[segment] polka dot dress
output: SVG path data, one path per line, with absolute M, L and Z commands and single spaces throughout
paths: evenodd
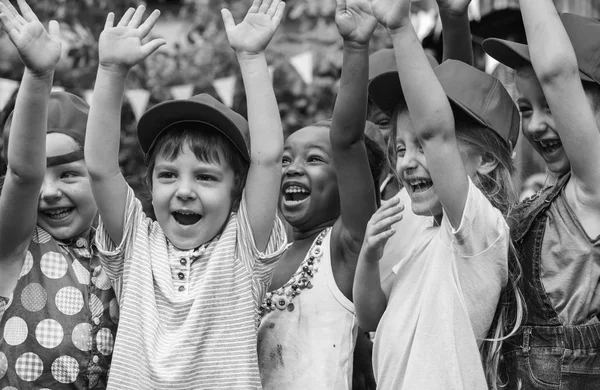
M 81 237 L 68 245 L 55 240 L 46 232 L 38 227 L 27 253 L 16 289 L 11 297 L 0 298 L 0 390 L 32 388 L 63 389 L 102 389 L 106 387 L 119 315 L 118 303 L 108 278 L 96 256 L 90 256 L 89 241 Z

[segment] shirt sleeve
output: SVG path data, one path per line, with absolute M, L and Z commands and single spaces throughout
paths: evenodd
M 124 264 L 126 259 L 130 259 L 134 245 L 135 234 L 137 229 L 146 219 L 141 202 L 136 198 L 133 190 L 128 187 L 124 218 L 124 230 L 121 242 L 117 245 L 112 241 L 104 224 L 102 218 L 100 218 L 95 238 L 96 244 L 99 254 L 100 260 L 108 275 L 118 296 L 120 296 L 123 280 Z
M 454 229 L 447 218 L 443 218 L 440 228 L 441 238 L 444 244 L 464 258 L 469 258 L 478 256 L 482 254 L 498 243 L 507 244 L 509 233 L 509 229 L 504 217 L 499 210 L 495 208 L 485 196 L 474 184 L 469 177 L 469 187 L 467 199 L 459 227 Z

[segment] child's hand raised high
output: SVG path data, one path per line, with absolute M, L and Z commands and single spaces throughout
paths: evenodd
M 45 75 L 53 71 L 60 58 L 61 52 L 61 43 L 59 39 L 59 23 L 53 20 L 49 22 L 49 27 L 47 32 L 35 14 L 24 0 L 18 0 L 18 4 L 21 11 L 22 15 L 12 6 L 8 0 L 1 0 L 0 7 L 0 18 L 4 29 L 15 46 L 25 66 L 32 72 L 37 75 Z
M 99 40 L 99 59 L 101 67 L 110 68 L 116 67 L 126 71 L 150 55 L 160 47 L 166 43 L 165 39 L 156 38 L 144 44 L 142 41 L 149 33 L 154 26 L 157 20 L 160 15 L 160 11 L 154 10 L 146 20 L 142 23 L 145 7 L 141 4 L 137 9 L 129 8 L 116 26 L 114 26 L 114 13 L 109 13 L 107 17 L 104 29 L 101 34 Z
M 285 3 L 279 0 L 254 0 L 243 21 L 236 25 L 232 15 L 228 9 L 222 9 L 221 12 L 229 42 L 232 48 L 239 54 L 243 53 L 252 55 L 262 53 L 268 45 L 281 21 L 285 7 Z
M 383 254 L 383 250 L 387 241 L 395 232 L 392 226 L 403 218 L 401 213 L 405 207 L 401 204 L 398 195 L 390 199 L 382 201 L 381 207 L 376 211 L 368 222 L 362 247 L 360 257 L 369 262 L 375 262 L 380 260 Z
M 400 28 L 410 23 L 410 6 L 411 0 L 370 0 L 372 8 L 373 14 L 379 23 L 383 25 L 390 32 L 395 29 Z
M 377 20 L 373 15 L 369 0 L 337 0 L 335 19 L 338 30 L 343 39 L 348 42 L 354 42 L 361 45 L 368 44 L 369 41 L 377 25 Z

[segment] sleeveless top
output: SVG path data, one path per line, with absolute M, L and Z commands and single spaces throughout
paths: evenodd
M 41 228 L 37 227 L 27 252 L 19 281 L 2 314 L 0 309 L 0 389 L 48 388 L 53 389 L 102 389 L 106 387 L 119 315 L 118 303 L 107 275 L 101 265 L 95 249 L 89 246 L 89 241 L 82 237 L 67 243 L 57 241 Z
M 332 272 L 330 247 L 331 227 L 319 234 L 294 276 L 281 288 L 266 295 L 262 307 L 262 318 L 258 333 L 258 353 L 262 384 L 265 389 L 350 389 L 352 385 L 353 355 L 357 334 L 357 322 L 353 303 L 343 295 L 337 286 Z

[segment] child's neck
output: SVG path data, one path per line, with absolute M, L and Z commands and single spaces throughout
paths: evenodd
M 333 220 L 330 220 L 309 228 L 303 229 L 302 230 L 294 228 L 293 231 L 293 236 L 294 242 L 298 242 L 306 240 L 310 240 L 312 242 L 317 235 L 326 228 L 334 225 L 334 224 L 337 219 Z

